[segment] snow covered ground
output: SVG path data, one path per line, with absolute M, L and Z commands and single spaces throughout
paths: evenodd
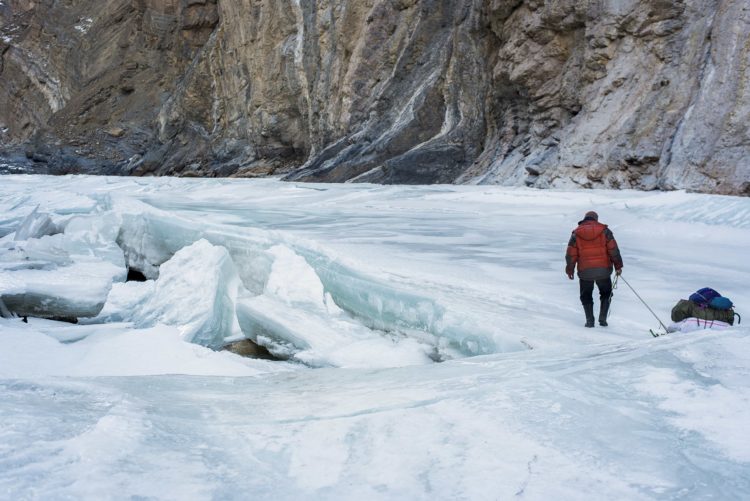
M 621 191 L 540 191 L 503 187 L 330 185 L 292 184 L 269 180 L 217 180 L 18 176 L 0 176 L 0 294 L 8 309 L 32 313 L 29 322 L 0 318 L 0 499 L 691 499 L 750 499 L 750 329 L 742 327 L 652 338 L 647 330 L 659 324 L 622 283 L 616 288 L 609 328 L 584 329 L 577 284 L 564 276 L 564 250 L 571 230 L 586 211 L 594 208 L 615 233 L 625 260 L 624 276 L 667 323 L 674 302 L 707 285 L 733 299 L 742 314 L 750 302 L 750 199 L 689 194 Z M 248 359 L 217 349 L 247 336 L 287 361 Z M 125 282 L 128 267 L 141 271 L 149 281 Z M 79 317 L 77 325 L 34 316 Z

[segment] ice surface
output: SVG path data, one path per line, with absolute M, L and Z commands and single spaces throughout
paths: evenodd
M 37 176 L 14 176 L 12 189 L 3 189 L 3 195 L 0 199 L 0 236 L 5 236 L 16 231 L 20 223 L 22 223 L 36 207 L 40 207 L 42 211 L 51 215 L 63 221 L 67 217 L 77 214 L 87 214 L 95 210 L 98 204 L 94 190 L 89 191 L 89 194 L 83 194 L 73 190 L 58 190 L 53 182 L 40 187 Z M 5 181 L 9 176 L 2 176 Z
M 0 288 L 24 292 L 31 272 L 46 273 L 36 283 L 70 297 L 88 295 L 106 303 L 100 313 L 79 326 L 35 318 L 0 320 L 0 497 L 50 499 L 578 499 L 703 499 L 744 500 L 750 498 L 750 446 L 745 429 L 750 417 L 750 330 L 745 326 L 653 337 L 647 331 L 658 324 L 628 288 L 616 288 L 609 328 L 584 329 L 576 284 L 564 277 L 564 247 L 575 222 L 592 207 L 615 233 L 625 258 L 624 275 L 664 321 L 676 300 L 707 285 L 731 297 L 741 314 L 750 302 L 747 250 L 750 246 L 750 199 L 671 192 L 548 191 L 480 186 L 297 185 L 270 180 L 213 180 L 6 176 L 0 186 Z M 302 364 L 251 360 L 184 341 L 190 336 L 208 345 L 247 335 Z M 37 207 L 65 232 L 14 242 L 14 232 Z M 152 281 L 123 283 L 126 266 L 142 267 Z M 100 267 L 102 287 L 81 288 Z

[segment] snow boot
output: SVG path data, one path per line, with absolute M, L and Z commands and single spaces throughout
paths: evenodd
M 607 320 L 607 316 L 610 304 L 609 300 L 602 300 L 601 302 L 599 316 L 599 322 L 600 326 L 608 326 Z
M 593 310 L 593 304 L 584 304 L 583 306 L 586 317 L 586 322 L 585 327 L 589 328 L 593 328 L 595 322 Z

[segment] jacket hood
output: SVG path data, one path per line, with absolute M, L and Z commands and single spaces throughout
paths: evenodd
M 589 241 L 597 238 L 606 230 L 607 226 L 594 220 L 584 220 L 580 222 L 578 227 L 575 231 L 576 237 Z
M 592 216 L 588 216 L 578 222 L 578 225 L 580 225 L 587 221 L 591 221 L 598 222 L 598 218 Z

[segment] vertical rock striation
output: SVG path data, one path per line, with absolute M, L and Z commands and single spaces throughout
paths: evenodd
M 52 172 L 252 176 L 282 174 L 294 180 L 400 183 L 456 182 L 652 189 L 682 188 L 719 193 L 750 194 L 750 74 L 750 7 L 745 0 L 315 0 L 44 0 L 2 0 L 0 7 L 0 143 L 7 152 L 18 151 Z
M 542 187 L 569 184 L 647 189 L 660 188 L 682 188 L 723 193 L 750 193 L 750 145 L 747 125 L 750 48 L 750 5 L 742 1 L 701 0 L 669 1 L 608 0 L 597 2 L 562 1 L 554 2 L 513 2 L 517 7 L 508 15 L 508 2 L 493 2 L 492 29 L 501 42 L 493 64 L 494 114 L 488 144 L 477 163 L 465 173 L 463 179 L 485 182 L 519 182 Z

